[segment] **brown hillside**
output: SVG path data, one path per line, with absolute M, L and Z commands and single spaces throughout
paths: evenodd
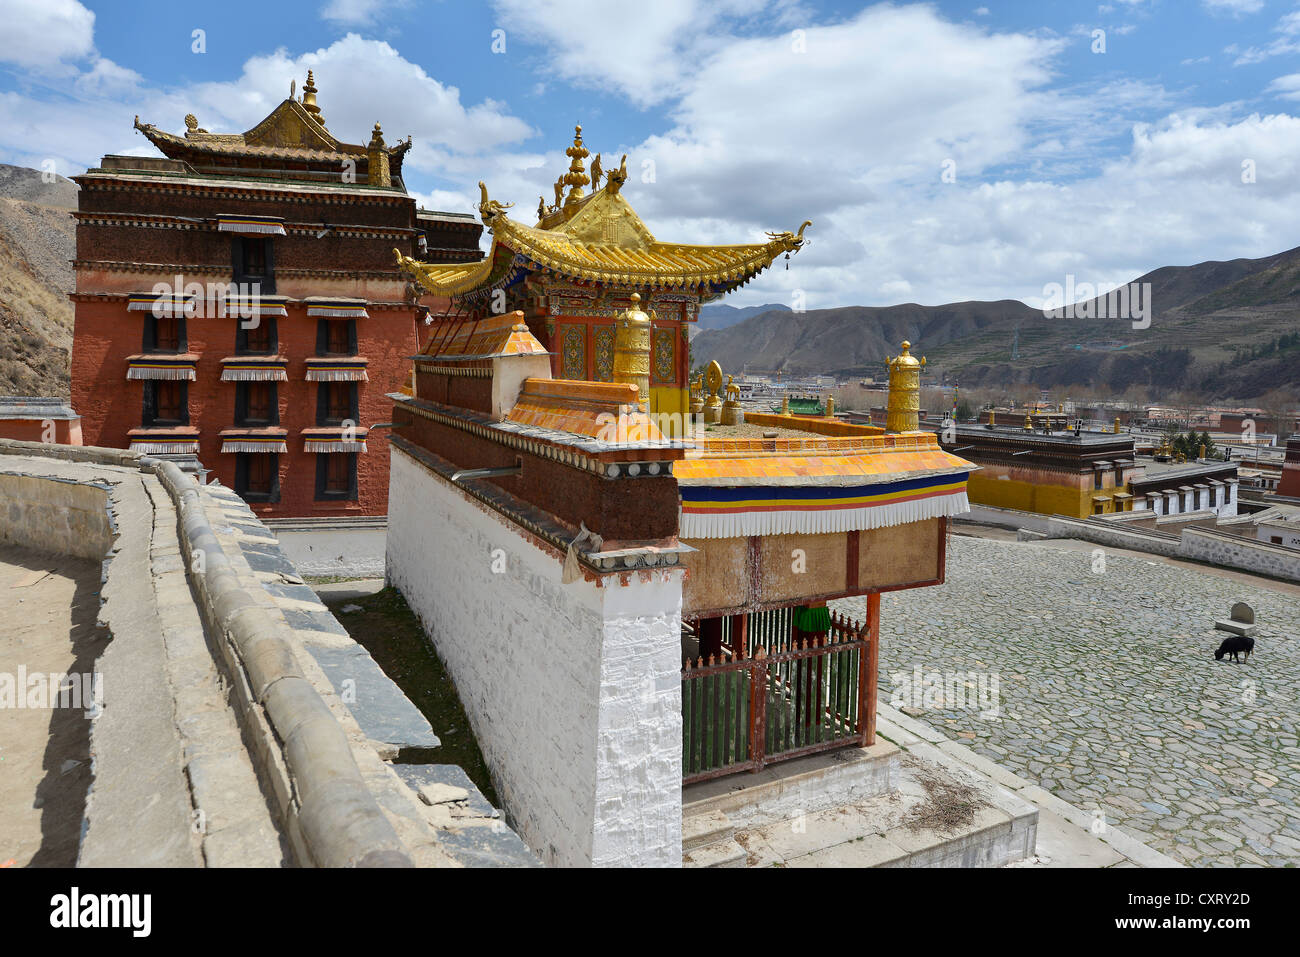
M 69 358 L 72 340 L 73 308 L 67 297 L 74 280 L 71 261 L 75 253 L 75 223 L 68 211 L 76 207 L 76 185 L 63 178 L 44 184 L 38 171 L 0 165 L 0 394 L 69 397 Z

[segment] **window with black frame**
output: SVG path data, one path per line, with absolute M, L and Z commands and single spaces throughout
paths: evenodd
M 232 239 L 232 272 L 234 282 L 238 284 L 256 285 L 261 294 L 275 293 L 274 255 L 274 246 L 271 238 L 238 236 Z
M 276 383 L 267 381 L 241 381 L 236 383 L 235 425 L 250 427 L 279 425 L 278 392 Z
M 247 502 L 275 503 L 279 501 L 280 489 L 278 466 L 279 455 L 275 453 L 246 452 L 236 454 L 235 492 Z
M 278 328 L 275 316 L 260 316 L 253 319 L 241 319 L 238 324 L 236 334 L 236 355 L 274 355 L 278 350 Z M 246 328 L 246 324 L 252 327 Z
M 143 383 L 143 397 L 142 424 L 146 427 L 180 426 L 189 424 L 188 407 L 188 382 L 181 380 L 165 380 L 150 379 Z
M 317 453 L 316 492 L 315 499 L 324 501 L 333 500 L 353 501 L 357 499 L 357 453 Z
M 353 356 L 357 354 L 356 319 L 327 319 L 323 318 L 318 320 L 317 351 L 318 356 Z
M 358 420 L 358 395 L 356 382 L 319 382 L 317 412 L 317 427 L 342 426 L 348 423 L 355 424 Z
M 185 351 L 187 344 L 184 316 L 160 315 L 150 312 L 145 315 L 142 352 L 149 354 L 179 354 Z

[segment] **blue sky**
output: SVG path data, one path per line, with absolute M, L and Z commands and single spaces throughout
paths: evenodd
M 106 152 L 152 152 L 130 125 L 133 115 L 180 133 L 187 111 L 213 132 L 252 127 L 313 67 L 327 124 L 339 138 L 362 143 L 377 119 L 390 139 L 414 135 L 406 182 L 427 206 L 468 210 L 479 178 L 526 217 L 560 172 L 575 121 L 610 168 L 627 151 L 632 178 L 625 193 L 661 240 L 743 243 L 812 218 L 811 247 L 729 299 L 737 305 L 802 297 L 808 307 L 1007 298 L 1040 300 L 1044 286 L 1068 275 L 1105 288 L 1160 265 L 1271 254 L 1300 244 L 1293 211 L 1300 196 L 1300 8 L 1291 0 L 1140 0 L 895 4 L 754 0 L 670 0 L 623 4 L 609 0 L 495 0 L 491 3 L 348 0 L 198 3 L 0 0 L 0 160 L 76 174 Z

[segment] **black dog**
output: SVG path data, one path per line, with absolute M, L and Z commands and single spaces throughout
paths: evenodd
M 1224 640 L 1214 655 L 1216 661 L 1221 659 L 1230 654 L 1233 661 L 1239 663 L 1238 655 L 1243 652 L 1247 663 L 1255 644 L 1254 638 L 1243 636 L 1234 636 Z

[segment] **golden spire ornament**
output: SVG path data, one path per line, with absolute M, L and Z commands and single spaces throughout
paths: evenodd
M 561 182 L 570 187 L 570 191 L 565 201 L 566 206 L 571 205 L 582 199 L 585 195 L 582 187 L 588 184 L 590 179 L 586 173 L 583 162 L 591 153 L 583 146 L 581 125 L 575 125 L 574 145 L 564 151 L 571 159 L 569 170 L 562 178 Z
M 304 109 L 323 127 L 324 125 L 323 116 L 317 102 L 316 95 L 318 91 L 314 83 L 313 71 L 309 69 L 303 89 L 303 94 L 301 102 Z

